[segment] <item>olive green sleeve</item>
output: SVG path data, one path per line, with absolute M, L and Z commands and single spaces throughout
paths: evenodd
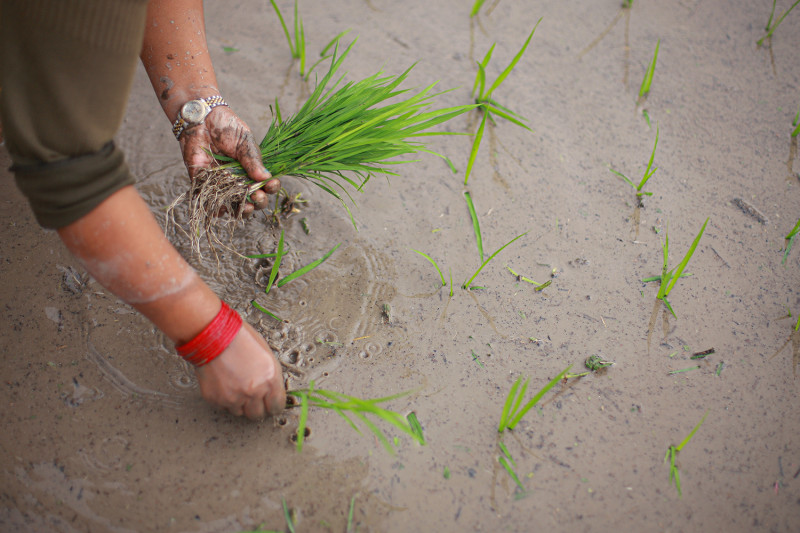
M 28 199 L 39 223 L 48 228 L 63 227 L 84 216 L 114 192 L 133 182 L 121 152 L 113 144 L 112 139 L 121 123 L 142 44 L 147 5 L 147 0 L 2 0 L 0 23 L 0 113 L 7 148 L 12 159 L 16 182 Z

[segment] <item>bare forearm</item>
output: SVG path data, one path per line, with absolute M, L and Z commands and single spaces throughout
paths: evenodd
M 189 341 L 214 318 L 221 304 L 219 299 L 196 274 L 166 239 L 145 203 L 132 187 L 126 187 L 110 197 L 97 208 L 76 222 L 60 229 L 58 233 L 71 252 L 80 259 L 89 273 L 106 288 L 141 312 L 176 343 Z
M 175 119 L 181 106 L 187 101 L 197 98 L 219 94 L 216 77 L 208 50 L 206 40 L 202 0 L 150 0 L 148 10 L 141 59 L 166 115 L 171 120 Z

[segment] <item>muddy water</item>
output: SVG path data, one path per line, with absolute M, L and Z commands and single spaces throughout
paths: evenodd
M 478 57 L 497 40 L 491 78 L 510 60 L 539 16 L 544 18 L 523 60 L 495 97 L 530 120 L 531 133 L 502 121 L 488 131 L 468 188 L 476 202 L 486 251 L 491 252 L 521 232 L 529 233 L 502 252 L 475 280 L 485 290 L 465 292 L 458 287 L 481 264 L 462 191 L 470 138 L 437 140 L 431 146 L 449 155 L 463 172 L 455 176 L 436 158 L 423 158 L 390 182 L 376 177 L 356 199 L 357 232 L 339 205 L 309 185 L 285 178 L 286 189 L 309 200 L 282 225 L 291 250 L 287 271 L 343 243 L 329 261 L 307 276 L 265 296 L 260 264 L 230 254 L 195 256 L 179 231 L 169 236 L 214 288 L 263 332 L 283 361 L 294 387 L 308 383 L 368 398 L 416 389 L 390 406 L 401 413 L 416 411 L 428 442 L 423 448 L 398 435 L 399 451 L 392 457 L 370 436 L 359 436 L 333 413 L 311 411 L 311 436 L 302 454 L 289 443 L 296 413 L 254 425 L 204 405 L 191 372 L 151 326 L 81 273 L 53 234 L 38 229 L 6 172 L 2 181 L 3 387 L 0 527 L 5 531 L 231 531 L 285 528 L 281 500 L 293 508 L 299 531 L 344 531 L 351 498 L 355 497 L 353 522 L 359 531 L 479 530 L 642 531 L 796 531 L 800 522 L 800 430 L 797 368 L 800 334 L 791 331 L 800 310 L 800 248 L 782 265 L 784 237 L 800 215 L 799 166 L 788 132 L 800 99 L 800 13 L 787 16 L 767 49 L 754 46 L 768 15 L 769 2 L 635 2 L 632 11 L 620 13 L 618 2 L 500 2 L 492 12 L 470 22 L 465 2 L 394 2 L 349 0 L 301 7 L 311 52 L 348 27 L 361 38 L 346 66 L 352 78 L 363 77 L 382 67 L 392 74 L 419 60 L 408 85 L 420 86 L 440 78 L 443 87 L 463 87 L 442 97 L 442 106 L 467 103 Z M 279 25 L 266 2 L 209 3 L 209 42 L 226 98 L 258 133 L 269 124 L 268 104 L 277 95 L 286 114 L 309 92 L 291 67 Z M 139 73 L 119 140 L 157 217 L 186 184 L 182 161 L 144 75 Z M 496 426 L 507 393 L 516 378 L 527 374 L 536 390 L 570 364 L 577 370 L 592 353 L 616 363 L 607 371 L 556 386 L 504 441 L 527 492 L 520 491 L 500 464 Z M 639 281 L 661 271 L 663 237 L 669 228 L 671 265 L 678 263 L 707 217 L 710 222 L 684 277 L 669 296 L 677 319 L 656 302 L 657 286 Z M 609 165 L 637 179 L 645 168 L 656 134 L 641 115 L 643 107 L 661 130 L 649 198 L 638 211 L 632 190 L 608 170 Z M 273 251 L 277 229 L 257 216 L 234 234 L 234 246 L 245 254 Z M 663 459 L 668 446 L 681 442 L 707 411 L 707 420 L 678 456 L 683 497 L 679 498 Z M 659 37 L 661 47 L 651 95 L 637 108 L 638 87 Z M 456 289 L 439 288 L 438 274 L 412 248 L 434 256 Z M 280 325 L 249 306 L 254 298 L 286 320 Z M 504 267 L 551 286 L 540 292 L 510 274 Z M 456 132 L 475 127 L 475 117 L 462 117 L 448 126 Z M 737 197 L 759 211 L 765 223 L 734 205 Z M 716 352 L 697 363 L 690 355 L 712 347 Z M 301 217 L 308 218 L 311 234 L 302 232 Z

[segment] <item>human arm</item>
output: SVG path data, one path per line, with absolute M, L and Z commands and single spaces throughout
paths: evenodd
M 214 70 L 207 47 L 202 0 L 150 0 L 148 8 L 141 59 L 162 107 L 171 124 L 175 120 L 182 105 L 190 100 L 220 95 Z M 185 163 L 192 180 L 199 169 L 213 165 L 213 157 L 206 151 L 230 156 L 238 160 L 251 179 L 258 181 L 270 180 L 271 176 L 262 163 L 260 151 L 251 130 L 228 106 L 213 107 L 203 124 L 186 129 L 179 140 Z M 277 193 L 280 187 L 279 180 L 273 179 L 261 190 L 255 192 L 250 196 L 257 209 L 267 205 L 267 193 Z M 253 205 L 246 205 L 245 214 L 253 210 Z
M 87 215 L 57 231 L 68 248 L 83 264 L 89 273 L 100 283 L 144 315 L 178 345 L 193 339 L 214 317 L 221 307 L 221 301 L 182 258 L 165 237 L 146 204 L 132 187 L 128 186 L 113 194 Z M 257 420 L 267 413 L 277 414 L 285 407 L 285 393 L 280 366 L 265 341 L 245 322 L 229 346 L 213 361 L 196 369 L 201 391 L 206 400 L 226 408 L 234 414 Z

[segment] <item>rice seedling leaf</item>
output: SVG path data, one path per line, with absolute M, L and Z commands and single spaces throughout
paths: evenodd
M 502 246 L 493 253 L 490 257 L 485 260 L 468 281 L 461 285 L 463 289 L 469 289 L 472 283 L 477 276 L 486 265 L 497 255 L 504 249 L 511 244 L 520 238 L 527 235 L 528 231 L 517 236 Z
M 508 462 L 504 456 L 499 456 L 498 461 L 505 469 L 516 484 L 522 491 L 526 490 L 524 485 L 521 482 L 517 475 L 511 467 Z
M 771 14 L 766 27 L 767 33 L 761 38 L 757 41 L 757 45 L 760 46 L 762 45 L 764 40 L 772 36 L 774 32 L 786 16 L 799 4 L 800 4 L 800 0 L 798 0 L 791 5 L 776 21 L 774 25 L 770 26 L 774 13 L 774 11 L 776 0 L 773 0 L 773 6 Z
M 501 414 L 500 422 L 498 428 L 498 432 L 502 433 L 506 427 L 510 412 L 511 406 L 516 396 L 516 392 L 519 387 L 522 378 L 518 377 L 508 394 Z
M 517 412 L 508 425 L 508 429 L 513 430 L 515 427 L 529 410 L 534 407 L 543 396 L 564 377 L 571 368 L 572 364 L 554 378 L 546 385 L 530 400 Z
M 348 29 L 341 32 L 337 35 L 324 47 L 320 53 L 320 57 L 330 57 L 326 54 L 331 48 L 337 44 L 340 39 L 341 39 L 351 31 L 351 29 Z
M 640 192 L 643 187 L 650 178 L 656 172 L 657 168 L 652 168 L 653 163 L 658 142 L 660 130 L 659 125 L 657 125 L 657 132 L 652 152 L 649 161 L 642 178 L 638 186 L 636 187 L 637 193 Z
M 609 170 L 616 175 L 621 178 L 628 184 L 635 189 L 636 189 L 636 185 L 626 176 L 620 172 L 617 171 L 609 167 Z
M 482 101 L 484 98 L 484 92 L 486 76 L 486 68 L 491 59 L 496 43 L 493 43 L 487 52 L 482 61 L 478 62 L 478 71 L 473 88 L 472 95 L 478 101 Z
M 413 249 L 411 250 L 422 256 L 430 262 L 434 267 L 440 276 L 442 284 L 442 287 L 446 285 L 445 279 L 438 265 L 429 255 L 417 250 Z
M 676 447 L 676 451 L 680 451 L 691 439 L 703 423 L 705 421 L 708 411 L 706 411 L 700 421 L 680 444 Z
M 540 18 L 535 25 L 521 49 L 502 73 L 498 77 L 490 87 L 485 96 L 486 98 L 490 98 L 494 90 L 500 86 L 520 60 L 527 48 L 539 24 L 543 20 Z
M 295 533 L 295 529 L 293 520 L 287 504 L 284 498 L 282 498 L 282 504 L 284 513 L 284 517 L 286 521 L 289 533 Z
M 516 463 L 505 445 L 502 441 L 498 441 L 498 445 L 508 460 L 512 462 L 510 463 L 515 467 L 517 466 Z
M 464 196 L 466 199 L 474 230 L 480 261 L 484 262 L 484 256 L 482 239 L 478 217 L 469 191 L 465 191 Z
M 325 261 L 337 250 L 341 243 L 338 243 L 322 257 L 312 262 L 289 274 L 278 281 L 277 285 L 279 288 L 293 280 L 307 273 L 317 267 Z
M 680 277 L 682 273 L 692 256 L 703 234 L 709 219 L 707 218 L 700 231 L 682 260 L 671 275 L 671 280 L 664 293 L 664 297 L 668 296 L 674 286 Z
M 347 533 L 354 533 L 353 524 L 354 506 L 355 502 L 356 494 L 351 499 L 348 514 L 346 530 Z
M 289 45 L 292 57 L 295 57 L 295 51 L 294 46 L 287 27 L 284 19 L 277 5 L 274 0 L 270 0 L 270 4 L 271 3 L 278 17 L 283 30 L 287 41 Z
M 472 9 L 470 13 L 470 17 L 475 17 L 473 16 L 477 15 L 485 1 L 486 0 L 475 0 Z
M 412 410 L 406 417 L 410 427 L 416 436 L 418 441 L 423 445 L 425 444 L 424 434 L 421 426 L 417 418 L 416 414 Z
M 465 174 L 464 186 L 466 186 L 474 164 L 481 142 L 483 135 L 487 117 L 489 113 L 485 110 L 484 110 L 482 119 L 474 138 Z
M 491 115 L 496 115 L 501 117 L 529 131 L 532 131 L 530 127 L 523 123 L 520 119 L 516 118 L 516 113 L 510 113 L 499 108 L 495 105 L 489 104 L 484 104 L 484 108 L 491 112 Z
M 640 99 L 649 93 L 657 61 L 658 54 L 660 46 L 660 39 L 658 39 L 655 49 L 653 57 L 649 65 L 640 87 L 639 95 Z
M 278 274 L 282 258 L 284 254 L 283 248 L 284 244 L 284 230 L 281 230 L 278 246 L 276 254 L 275 259 L 272 266 L 269 278 L 267 285 L 265 289 L 265 293 L 268 294 Z
M 296 446 L 299 453 L 302 449 L 307 423 L 309 404 L 309 394 L 305 391 L 298 391 L 297 397 L 299 398 L 301 411 L 299 418 L 298 427 L 296 435 Z M 309 386 L 309 391 L 313 389 L 313 382 L 311 382 Z
M 254 307 L 263 313 L 280 322 L 284 321 L 279 317 L 259 304 L 259 303 L 252 299 L 251 303 Z
M 782 264 L 785 264 L 787 258 L 793 245 L 795 239 L 800 231 L 800 218 L 792 230 L 786 235 L 785 239 L 787 242 L 785 248 L 784 255 L 782 260 Z

